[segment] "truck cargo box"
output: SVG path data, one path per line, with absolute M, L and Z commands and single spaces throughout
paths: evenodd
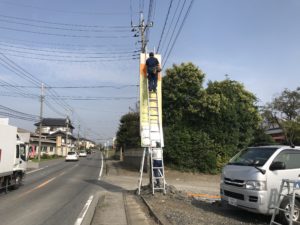
M 13 173 L 13 168 L 16 155 L 16 147 L 17 141 L 16 136 L 17 132 L 17 128 L 13 126 L 6 124 L 6 122 L 0 119 L 0 177 L 3 176 L 8 175 Z

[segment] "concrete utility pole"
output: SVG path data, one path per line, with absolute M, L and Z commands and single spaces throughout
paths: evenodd
M 66 132 L 66 153 L 68 153 L 68 137 L 69 123 L 69 118 L 67 115 L 66 122 L 67 127 Z
M 143 12 L 140 12 L 140 21 L 139 25 L 135 26 L 132 26 L 132 32 L 134 32 L 138 31 L 139 32 L 135 34 L 134 37 L 138 37 L 140 34 L 141 40 L 141 52 L 144 53 L 146 52 L 146 47 L 148 40 L 146 40 L 145 35 L 145 33 L 148 28 L 153 26 L 153 22 L 150 22 L 147 24 L 146 25 L 143 16 Z
M 77 148 L 78 152 L 80 149 L 80 145 L 79 147 L 80 142 L 79 138 L 80 139 L 79 133 L 80 135 L 80 123 L 78 126 L 78 133 L 77 142 L 77 146 L 78 150 Z
M 38 157 L 38 161 L 40 161 L 41 156 L 41 152 L 42 148 L 41 143 L 42 127 L 43 114 L 43 110 L 44 94 L 44 84 L 42 83 L 41 89 L 40 104 L 40 117 L 39 132 L 39 146 Z

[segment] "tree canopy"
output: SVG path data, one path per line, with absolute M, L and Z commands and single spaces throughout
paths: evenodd
M 292 90 L 286 89 L 277 97 L 273 99 L 274 100 L 266 105 L 263 110 L 263 115 L 267 123 L 274 124 L 283 130 L 287 144 L 293 145 L 294 144 L 300 144 L 300 86 L 296 90 Z
M 166 70 L 166 75 L 163 79 L 163 115 L 165 138 L 165 152 L 167 163 L 172 164 L 177 167 L 185 169 L 192 169 L 204 172 L 214 172 L 238 150 L 247 146 L 253 139 L 253 135 L 258 128 L 261 120 L 256 104 L 257 99 L 253 94 L 246 90 L 241 83 L 228 79 L 222 81 L 208 82 L 206 89 L 203 86 L 205 75 L 200 69 L 191 63 L 183 63 Z
M 120 122 L 119 128 L 117 132 L 117 143 L 118 147 L 123 147 L 131 148 L 140 147 L 140 141 L 139 120 L 139 113 L 137 112 L 129 112 L 121 117 Z

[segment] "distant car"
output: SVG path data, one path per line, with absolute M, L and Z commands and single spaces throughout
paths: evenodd
M 79 157 L 86 157 L 87 155 L 86 151 L 81 151 L 80 150 Z
M 75 152 L 68 152 L 67 156 L 66 157 L 65 161 L 78 161 L 79 159 L 79 157 L 77 153 Z

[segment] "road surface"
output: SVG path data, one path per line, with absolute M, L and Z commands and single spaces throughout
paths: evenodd
M 77 162 L 64 162 L 64 160 L 54 160 L 41 163 L 40 169 L 28 173 L 25 178 L 24 185 L 17 190 L 11 191 L 7 194 L 2 192 L 0 195 L 0 223 L 7 225 L 57 225 L 61 224 L 66 225 L 74 225 L 78 220 L 79 216 L 88 200 L 102 189 L 99 185 L 98 177 L 100 173 L 102 160 L 100 153 L 98 151 L 87 158 L 82 158 Z

